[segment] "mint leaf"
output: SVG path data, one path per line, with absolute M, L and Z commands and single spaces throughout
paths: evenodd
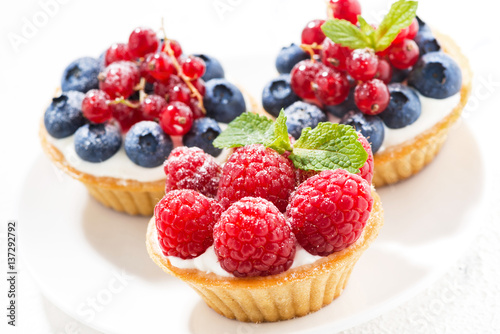
M 418 6 L 418 1 L 412 1 L 400 0 L 394 3 L 393 3 L 388 13 L 384 18 L 375 32 L 375 51 L 382 51 L 389 47 L 392 42 L 400 32 L 400 30 L 409 26 L 416 15 L 416 11 Z
M 349 21 L 336 19 L 332 19 L 327 21 L 323 24 L 321 28 L 325 35 L 333 41 L 333 42 L 352 49 L 358 49 L 362 48 L 373 47 L 369 37 L 364 33 L 356 26 Z
M 280 153 L 292 150 L 286 126 L 286 118 L 282 109 L 275 123 L 269 118 L 257 114 L 248 112 L 244 113 L 229 123 L 227 128 L 214 140 L 213 145 L 219 148 L 230 148 L 244 146 L 254 144 L 260 144 L 273 149 Z
M 360 30 L 369 38 L 372 49 L 375 43 L 374 38 L 375 29 L 369 24 L 366 21 L 361 15 L 358 15 L 358 21 L 360 25 Z
M 309 128 L 304 129 L 301 136 L 294 145 L 293 151 L 290 157 L 296 167 L 305 170 L 313 170 L 318 171 L 341 168 L 353 173 L 357 173 L 367 160 L 368 156 L 362 145 L 358 140 L 358 136 L 353 127 L 346 125 L 331 123 L 319 123 L 317 127 L 313 129 Z

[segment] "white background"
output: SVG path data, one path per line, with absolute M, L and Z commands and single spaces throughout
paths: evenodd
M 219 0 L 107 1 L 29 1 L 3 2 L 0 11 L 0 92 L 1 114 L 0 123 L 1 191 L 0 210 L 2 245 L 0 255 L 0 267 L 5 269 L 5 225 L 8 219 L 18 219 L 18 200 L 22 183 L 34 160 L 42 154 L 37 137 L 38 126 L 44 110 L 60 80 L 61 73 L 68 63 L 81 56 L 97 56 L 113 42 L 125 42 L 132 28 L 143 25 L 158 28 L 163 16 L 169 37 L 179 40 L 187 53 L 200 52 L 214 55 L 224 63 L 225 59 L 240 59 L 239 65 L 225 68 L 227 74 L 258 98 L 265 83 L 274 76 L 274 58 L 280 47 L 299 40 L 301 30 L 308 20 L 325 17 L 323 0 Z M 500 255 L 500 231 L 498 157 L 500 150 L 497 136 L 500 117 L 500 51 L 497 25 L 499 5 L 492 1 L 422 0 L 418 12 L 423 19 L 446 34 L 452 35 L 470 59 L 475 73 L 475 84 L 471 101 L 460 122 L 467 122 L 488 153 L 487 164 L 492 171 L 489 185 L 492 189 L 486 221 L 478 221 L 478 235 L 472 245 L 464 245 L 464 254 L 459 262 L 451 265 L 447 274 L 423 293 L 387 314 L 352 329 L 346 333 L 500 333 L 500 272 L 498 262 Z M 8 333 L 96 333 L 66 316 L 43 297 L 27 271 L 23 269 L 21 257 L 18 329 L 6 327 L 5 311 L 0 311 L 1 332 L 8 328 Z M 370 22 L 376 22 L 391 1 L 363 1 L 363 16 Z M 5 279 L 0 275 L 0 310 L 6 305 Z M 20 36 L 23 40 L 17 46 L 11 40 Z M 255 58 L 268 60 L 254 63 Z

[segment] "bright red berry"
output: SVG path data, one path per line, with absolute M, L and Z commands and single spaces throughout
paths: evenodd
M 352 51 L 348 58 L 347 57 L 346 65 L 348 73 L 356 80 L 364 81 L 372 79 L 375 75 L 377 70 L 378 62 L 378 58 L 372 50 L 368 49 L 357 49 Z
M 237 277 L 248 277 L 273 275 L 281 273 L 289 269 L 293 263 L 296 250 L 295 244 L 296 240 L 282 213 L 270 202 L 262 198 L 246 197 L 232 205 L 223 213 L 214 227 L 214 249 L 222 268 Z
M 290 199 L 290 203 L 287 209 L 286 215 L 299 244 L 307 251 L 314 255 L 327 256 L 333 253 L 344 249 L 355 242 L 361 234 L 369 217 L 373 204 L 370 185 L 358 175 L 353 174 L 341 169 L 324 171 L 319 174 L 308 179 L 299 186 Z
M 127 132 L 133 125 L 140 121 L 144 120 L 144 117 L 140 109 L 141 108 L 134 108 L 122 103 L 116 104 L 111 104 L 113 118 L 115 118 L 119 123 L 123 132 Z
M 319 171 L 312 170 L 308 170 L 296 169 L 296 177 L 297 185 L 299 185 L 309 178 L 316 175 L 320 173 Z
M 189 56 L 181 61 L 182 71 L 186 76 L 192 80 L 202 77 L 205 72 L 205 62 L 200 58 L 199 57 Z
M 390 96 L 388 88 L 381 80 L 377 79 L 373 79 L 362 83 L 356 86 L 354 95 L 355 103 L 359 110 L 366 114 L 371 115 L 375 115 L 381 113 L 388 105 L 390 100 Z
M 396 44 L 392 44 L 389 48 L 388 52 L 388 56 L 389 60 L 394 67 L 398 69 L 406 69 L 411 67 L 416 64 L 419 58 L 419 48 L 415 41 L 411 39 L 405 39 L 400 43 Z
M 191 97 L 189 104 L 189 106 L 193 113 L 193 116 L 195 120 L 206 116 L 206 115 L 201 107 L 200 102 L 197 98 L 193 97 Z
M 205 83 L 203 79 L 199 78 L 200 79 L 193 80 L 192 83 L 193 85 L 197 90 L 200 94 L 202 96 L 204 96 L 206 92 L 206 90 Z
M 184 259 L 189 259 L 197 257 L 204 253 L 213 243 L 213 228 L 215 223 L 219 218 L 222 210 L 219 204 L 214 200 L 206 197 L 198 192 L 191 190 L 175 190 L 167 193 L 155 206 L 154 214 L 160 248 L 165 256 L 175 256 Z
M 328 105 L 336 105 L 342 103 L 348 96 L 350 88 L 346 75 L 332 68 L 325 67 L 317 73 L 313 81 L 313 87 L 316 98 L 323 104 Z
M 197 147 L 189 147 L 182 146 L 173 150 L 170 154 L 164 165 L 165 174 L 167 175 L 166 181 L 165 192 L 167 193 L 172 190 L 181 189 L 189 189 L 197 191 L 208 197 L 215 198 L 216 196 L 222 169 L 218 162 L 214 158 Z
M 388 61 L 384 59 L 379 58 L 378 63 L 377 70 L 375 75 L 374 78 L 382 80 L 385 84 L 389 84 L 391 82 L 392 76 L 392 68 Z
M 350 48 L 341 46 L 340 44 L 335 43 L 331 40 L 329 38 L 325 38 L 324 43 L 323 41 L 321 52 L 320 54 L 322 63 L 328 66 L 342 71 L 346 70 L 346 60 L 352 51 Z
M 290 160 L 277 153 L 276 151 L 259 144 L 255 144 L 239 148 L 230 156 L 224 167 L 219 186 L 218 195 L 218 199 L 224 208 L 246 196 L 261 197 L 270 201 L 281 211 L 284 212 L 288 203 L 288 199 L 295 186 L 295 174 L 293 165 Z
M 145 119 L 150 120 L 154 120 L 159 118 L 161 111 L 167 106 L 167 102 L 162 96 L 151 94 L 153 95 L 149 95 L 140 102 L 140 109 Z
M 172 74 L 176 74 L 176 69 L 174 66 L 172 61 L 168 55 L 162 52 L 149 55 L 145 60 L 147 63 L 147 68 L 150 75 L 157 80 L 162 81 L 167 81 Z
M 419 24 L 417 19 L 415 17 L 412 22 L 408 28 L 408 30 L 406 38 L 409 39 L 414 39 L 416 36 L 419 30 Z
M 182 102 L 188 105 L 190 101 L 191 97 L 191 92 L 187 85 L 183 83 L 176 85 L 171 88 L 168 93 L 168 97 L 169 97 L 168 101 L 171 102 L 177 101 Z
M 175 85 L 183 85 L 185 84 L 179 76 L 172 74 L 166 82 L 155 82 L 154 85 L 154 93 L 163 97 L 168 100 L 169 93 Z
M 105 53 L 105 66 L 107 66 L 112 63 L 114 62 L 123 60 L 128 61 L 133 59 L 133 57 L 128 48 L 128 44 L 122 43 L 115 43 L 108 48 Z
M 169 45 L 173 52 L 175 57 L 177 58 L 181 56 L 183 52 L 180 44 L 178 41 L 170 39 L 168 39 L 164 45 L 162 50 L 166 51 L 166 47 L 165 45 Z
M 326 20 L 316 19 L 309 22 L 303 30 L 301 37 L 302 44 L 306 44 L 310 45 L 314 44 L 321 45 L 325 37 L 321 27 Z
M 106 67 L 104 71 L 98 75 L 99 83 L 99 88 L 105 92 L 113 99 L 120 97 L 127 98 L 134 93 L 134 87 L 140 82 L 140 74 L 139 69 L 133 62 L 127 61 L 119 61 L 113 63 Z
M 155 52 L 158 48 L 159 42 L 156 34 L 153 30 L 149 28 L 140 27 L 135 29 L 129 36 L 128 47 L 132 55 L 138 58 L 143 57 L 149 53 Z
M 364 165 L 360 168 L 360 172 L 356 174 L 358 174 L 359 175 L 370 184 L 372 183 L 374 166 L 374 161 L 373 154 L 371 148 L 371 146 L 368 141 L 361 133 L 362 132 L 358 132 L 358 140 L 362 145 L 368 155 L 368 157 Z
M 291 86 L 293 91 L 300 97 L 304 99 L 315 99 L 314 89 L 313 91 L 312 83 L 314 79 L 318 72 L 324 69 L 325 65 L 319 62 L 314 62 L 310 60 L 303 60 L 298 63 L 292 68 L 291 75 Z
M 330 0 L 329 3 L 328 13 L 331 17 L 339 19 L 344 19 L 350 22 L 355 25 L 359 22 L 357 17 L 361 14 L 361 6 L 358 0 Z
M 87 92 L 82 102 L 82 112 L 85 117 L 89 120 L 94 123 L 102 123 L 108 120 L 112 117 L 112 112 L 111 108 L 108 104 L 110 98 L 108 94 L 101 90 L 93 89 Z
M 190 129 L 194 120 L 193 113 L 189 107 L 185 104 L 177 101 L 169 103 L 161 112 L 160 117 L 160 125 L 164 132 L 172 136 L 178 136 L 186 134 Z

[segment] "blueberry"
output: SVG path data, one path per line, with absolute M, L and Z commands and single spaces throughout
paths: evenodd
M 211 56 L 204 54 L 195 54 L 194 56 L 201 58 L 205 63 L 206 67 L 205 73 L 202 77 L 203 81 L 208 81 L 212 79 L 219 78 L 224 78 L 225 74 L 222 66 L 219 61 L 215 58 Z
M 213 79 L 206 82 L 206 92 L 204 98 L 204 105 L 207 112 L 207 116 L 215 119 L 217 122 L 228 123 L 245 111 L 246 107 L 244 98 L 240 90 L 233 84 L 224 79 Z
M 423 55 L 412 69 L 408 78 L 408 85 L 416 88 L 418 92 L 425 96 L 438 99 L 443 99 L 452 96 L 460 91 L 462 83 L 462 76 L 460 68 L 454 60 L 449 56 L 442 52 L 432 52 Z
M 382 120 L 378 116 L 374 116 L 366 115 L 359 111 L 351 111 L 342 118 L 340 123 L 349 125 L 353 126 L 356 130 L 361 132 L 366 139 L 370 142 L 373 154 L 375 154 L 380 148 L 383 142 L 384 138 L 384 125 Z
M 325 106 L 325 111 L 326 111 L 335 116 L 339 118 L 341 118 L 348 112 L 352 110 L 356 110 L 355 111 L 359 110 L 355 104 L 354 99 L 354 88 L 351 88 L 351 89 L 347 98 L 345 101 L 337 105 Z
M 427 27 L 426 23 L 422 20 L 421 20 L 419 16 L 416 16 L 417 22 L 418 20 L 419 28 L 419 32 L 425 25 L 426 29 Z
M 264 109 L 273 116 L 278 117 L 279 113 L 282 108 L 286 108 L 293 103 L 299 100 L 299 97 L 295 94 L 291 88 L 290 83 L 290 74 L 283 74 L 278 77 L 272 80 L 264 87 L 262 95 L 262 104 Z
M 311 58 L 307 52 L 306 52 L 299 46 L 293 43 L 287 47 L 283 47 L 278 54 L 276 61 L 276 68 L 280 74 L 290 73 L 295 64 L 303 60 Z
M 61 81 L 61 87 L 63 91 L 76 90 L 85 93 L 92 89 L 98 89 L 99 86 L 98 75 L 101 69 L 101 64 L 99 60 L 91 57 L 84 57 L 75 60 L 67 66 L 63 73 Z
M 411 88 L 405 85 L 398 83 L 394 83 L 387 85 L 390 93 L 390 101 L 387 107 L 379 116 L 388 128 L 397 129 L 405 127 L 415 122 L 419 117 L 421 113 L 421 105 L 420 100 L 416 92 Z
M 98 58 L 99 65 L 100 71 L 101 72 L 105 69 L 106 65 L 105 67 L 105 57 L 107 50 L 106 50 L 100 54 Z
M 187 134 L 183 136 L 183 143 L 185 146 L 192 147 L 196 146 L 214 157 L 219 155 L 222 151 L 222 150 L 213 146 L 213 142 L 218 135 L 222 132 L 220 128 L 218 123 L 213 119 L 208 117 L 204 117 L 195 120 L 190 130 Z
M 288 133 L 296 139 L 300 137 L 303 129 L 307 127 L 315 128 L 320 122 L 326 122 L 327 118 L 326 114 L 320 109 L 316 106 L 302 101 L 297 101 L 285 109 L 284 113 L 287 118 L 286 124 L 288 129 Z
M 99 124 L 89 123 L 81 127 L 76 131 L 74 139 L 75 149 L 78 156 L 83 160 L 94 163 L 102 162 L 113 156 L 120 148 L 122 141 L 121 131 L 119 125 L 115 122 L 108 122 Z
M 441 50 L 441 47 L 439 43 L 428 26 L 424 25 L 425 26 L 421 27 L 414 40 L 417 44 L 419 48 L 420 56 L 421 56 L 430 52 L 433 52 Z
M 410 71 L 409 69 L 397 69 L 393 67 L 393 72 L 391 80 L 391 83 L 398 83 L 402 82 L 406 80 Z
M 163 131 L 158 123 L 151 121 L 141 121 L 132 126 L 126 135 L 124 145 L 127 156 L 137 165 L 150 168 L 160 166 L 165 160 L 173 149 L 173 144 L 171 138 L 166 134 Z
M 81 110 L 82 102 L 85 94 L 77 91 L 69 91 L 61 93 L 61 95 L 52 99 L 52 102 L 46 110 L 44 116 L 44 124 L 46 129 L 51 136 L 55 138 L 64 138 L 74 134 L 77 129 L 86 123 L 86 120 L 83 115 Z

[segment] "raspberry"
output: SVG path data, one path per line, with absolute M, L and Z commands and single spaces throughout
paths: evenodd
M 284 212 L 288 203 L 288 199 L 295 186 L 295 177 L 294 168 L 290 160 L 282 156 L 275 151 L 260 144 L 254 144 L 237 149 L 229 158 L 223 169 L 218 192 L 218 198 L 223 207 L 226 208 L 231 204 L 247 196 L 257 197 L 261 197 L 270 201 L 282 212 Z
M 222 268 L 237 277 L 267 276 L 282 273 L 291 267 L 296 251 L 296 240 L 282 213 L 270 202 L 262 198 L 246 197 L 232 205 L 223 213 L 214 227 L 214 249 Z
M 371 148 L 371 146 L 368 141 L 361 133 L 362 132 L 358 132 L 358 140 L 366 151 L 368 155 L 367 161 L 365 163 L 360 169 L 360 172 L 356 174 L 358 174 L 370 184 L 372 183 L 374 166 L 374 161 L 373 154 Z
M 353 174 L 341 169 L 324 171 L 317 175 L 310 178 L 300 185 L 291 197 L 286 213 L 287 218 L 299 243 L 305 250 L 314 255 L 327 256 L 332 253 L 343 249 L 354 243 L 359 237 L 369 217 L 373 204 L 370 185 L 358 175 Z
M 204 253 L 213 243 L 213 226 L 220 216 L 222 209 L 218 203 L 193 190 L 175 190 L 166 194 L 157 204 L 154 211 L 159 243 L 161 249 L 165 256 L 175 256 L 184 259 L 194 258 Z
M 173 150 L 164 164 L 164 169 L 167 176 L 165 190 L 167 192 L 178 189 L 189 189 L 197 191 L 208 197 L 214 198 L 216 196 L 222 168 L 213 158 L 202 150 L 196 147 L 190 148 L 183 146 Z

